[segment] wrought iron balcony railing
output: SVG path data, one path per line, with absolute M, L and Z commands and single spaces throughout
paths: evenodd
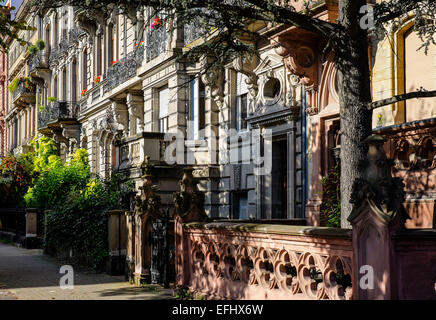
M 46 106 L 42 109 L 38 110 L 38 129 L 47 128 L 49 123 L 54 123 L 71 120 L 77 118 L 79 104 L 75 102 L 63 101 L 58 101 Z
M 38 69 L 48 69 L 49 67 L 49 55 L 45 53 L 43 54 L 36 53 L 32 55 L 31 55 L 28 61 L 29 72 L 31 73 L 37 70 Z
M 153 30 L 149 30 L 147 33 L 147 51 L 146 56 L 147 62 L 155 58 L 165 51 L 166 50 L 167 42 L 168 37 L 166 28 L 165 27 L 161 27 Z
M 33 97 L 34 100 L 36 89 L 35 85 L 31 83 L 27 85 L 23 82 L 20 82 L 17 87 L 17 88 L 13 93 L 13 102 L 15 102 L 18 100 L 23 100 L 20 98 L 24 98 L 24 103 L 30 103 Z
M 191 43 L 199 38 L 205 33 L 205 29 L 194 22 L 185 25 L 184 28 L 184 44 L 185 46 Z
M 140 46 L 135 50 L 129 53 L 126 57 L 115 63 L 112 66 L 108 68 L 106 77 L 107 81 L 104 90 L 105 93 L 111 90 L 121 84 L 125 82 L 136 75 L 136 71 L 141 65 L 144 58 L 144 47 Z
M 49 61 L 49 65 L 52 66 L 55 64 L 58 59 L 59 55 L 59 52 L 57 48 L 52 48 L 50 52 Z
M 80 28 L 75 27 L 71 29 L 68 34 L 68 40 L 70 44 L 75 42 L 79 40 L 80 36 L 82 36 L 85 32 L 84 30 Z

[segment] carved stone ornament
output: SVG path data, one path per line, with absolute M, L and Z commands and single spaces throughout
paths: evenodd
M 143 186 L 139 187 L 140 195 L 135 196 L 134 215 L 139 216 L 144 216 L 156 218 L 161 218 L 164 216 L 161 207 L 161 200 L 160 196 L 156 194 L 156 185 L 152 185 L 152 176 L 150 172 L 151 168 L 149 164 L 149 156 L 147 156 L 142 166 L 145 172 L 145 173 L 142 177 L 144 180 Z
M 198 190 L 197 186 L 198 180 L 193 177 L 193 173 L 194 169 L 190 167 L 184 169 L 184 174 L 182 180 L 178 183 L 180 183 L 180 192 L 175 192 L 173 195 L 173 199 L 175 207 L 175 215 L 179 215 L 183 222 L 204 221 L 208 218 L 204 210 L 204 193 Z
M 275 49 L 276 53 L 283 57 L 285 65 L 290 72 L 300 77 L 301 83 L 303 85 L 309 90 L 317 90 L 318 84 L 318 59 L 317 44 L 319 44 L 320 40 L 319 36 L 307 31 L 295 27 L 291 27 L 275 37 L 271 41 Z
M 354 206 L 348 220 L 352 223 L 357 220 L 362 212 L 367 212 L 362 208 L 368 205 L 373 213 L 375 213 L 380 221 L 389 224 L 395 220 L 399 226 L 404 225 L 406 219 L 410 219 L 402 204 L 405 198 L 404 185 L 401 178 L 393 178 L 391 174 L 391 168 L 394 164 L 393 160 L 387 159 L 383 149 L 383 145 L 386 140 L 382 136 L 372 135 L 366 141 L 369 147 L 368 154 L 368 160 L 363 179 L 358 179 L 354 182 L 350 201 Z
M 241 73 L 247 76 L 247 80 L 246 81 L 248 89 L 250 95 L 252 100 L 256 98 L 258 94 L 258 78 L 257 74 L 253 70 L 258 66 L 258 62 L 256 57 L 249 57 L 245 55 L 241 57 L 236 58 L 233 62 L 233 66 L 236 71 Z
M 220 110 L 223 106 L 224 100 L 224 96 L 222 91 L 223 73 L 219 70 L 214 69 L 210 69 L 202 75 L 201 79 L 204 84 L 209 91 L 212 99 L 214 100 Z M 207 67 L 207 63 L 205 58 L 202 63 L 204 69 L 208 68 Z

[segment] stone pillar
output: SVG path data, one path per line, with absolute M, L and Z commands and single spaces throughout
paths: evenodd
M 397 287 L 397 276 L 395 271 L 396 257 L 392 237 L 399 230 L 404 228 L 405 221 L 409 218 L 403 206 L 404 194 L 402 181 L 398 178 L 392 178 L 390 168 L 393 164 L 392 160 L 387 159 L 383 149 L 383 145 L 385 141 L 382 137 L 373 135 L 366 139 L 369 146 L 368 155 L 368 162 L 363 179 L 359 179 L 354 182 L 350 203 L 353 203 L 353 209 L 348 219 L 353 227 L 352 239 L 353 251 L 353 299 L 374 300 L 389 300 L 398 298 Z
M 107 273 L 111 275 L 120 275 L 124 274 L 124 270 L 126 258 L 127 238 L 126 217 L 123 210 L 111 210 L 107 212 L 108 216 L 108 236 L 109 258 L 107 264 Z
M 28 208 L 25 215 L 26 225 L 25 246 L 28 249 L 36 248 L 37 246 L 37 209 L 33 208 Z
M 129 116 L 130 121 L 129 122 L 129 135 L 134 135 L 144 131 L 144 104 L 143 95 L 142 91 L 129 91 L 127 94 L 127 105 Z
M 180 192 L 174 193 L 174 222 L 175 244 L 175 260 L 176 276 L 175 283 L 177 287 L 188 286 L 190 273 L 187 269 L 190 268 L 189 261 L 186 256 L 191 253 L 183 231 L 183 223 L 198 221 L 206 221 L 208 218 L 204 210 L 204 194 L 197 189 L 198 180 L 193 177 L 193 169 L 189 167 L 184 169 L 184 174 L 182 179 L 180 182 Z

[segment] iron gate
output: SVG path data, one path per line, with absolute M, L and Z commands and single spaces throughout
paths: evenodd
M 151 248 L 152 252 L 151 259 L 151 284 L 163 284 L 167 287 L 169 287 L 169 245 L 168 222 L 168 211 L 165 216 L 161 218 L 156 218 L 152 220 L 151 227 Z

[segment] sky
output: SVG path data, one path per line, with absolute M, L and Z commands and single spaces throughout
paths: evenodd
M 15 7 L 15 10 L 11 11 L 11 17 L 14 18 L 15 14 L 16 10 L 17 11 L 23 0 L 12 0 L 11 3 L 12 1 L 12 6 Z M 2 5 L 3 4 L 7 1 L 2 0 L 4 1 L 1 1 Z

